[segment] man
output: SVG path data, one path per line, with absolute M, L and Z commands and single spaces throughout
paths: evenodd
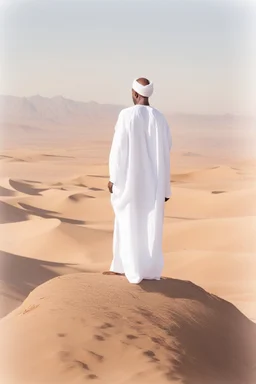
M 124 274 L 130 283 L 139 283 L 144 279 L 160 279 L 163 267 L 162 235 L 163 231 L 164 209 L 164 202 L 168 200 L 171 194 L 170 183 L 170 158 L 171 140 L 170 131 L 166 120 L 161 112 L 149 105 L 149 98 L 153 92 L 153 83 L 143 77 L 133 81 L 132 96 L 135 106 L 124 109 L 120 112 L 116 126 L 109 160 L 110 176 L 108 187 L 111 194 L 111 200 L 115 216 L 113 247 L 113 258 L 110 271 L 115 274 Z

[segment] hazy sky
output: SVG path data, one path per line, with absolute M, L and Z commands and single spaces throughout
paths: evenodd
M 94 100 L 102 103 L 131 104 L 131 83 L 134 78 L 144 76 L 152 80 L 155 85 L 155 93 L 151 100 L 153 105 L 165 111 L 172 112 L 256 114 L 256 77 L 253 72 L 256 67 L 256 49 L 253 45 L 256 35 L 256 3 L 252 1 L 182 0 L 8 0 L 0 0 L 0 20 L 1 26 L 0 49 L 2 53 L 1 68 L 1 86 L 0 93 L 21 96 L 30 96 L 34 94 L 51 97 L 60 94 L 71 99 L 86 101 Z

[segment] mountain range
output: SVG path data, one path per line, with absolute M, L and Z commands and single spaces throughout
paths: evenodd
M 114 126 L 119 113 L 126 106 L 107 104 L 101 104 L 94 101 L 87 102 L 75 101 L 59 95 L 51 98 L 36 95 L 29 97 L 19 97 L 7 95 L 0 95 L 0 120 L 2 136 L 6 142 L 26 143 L 47 141 L 57 139 L 81 138 L 103 140 L 109 140 L 113 134 Z M 241 116 L 229 114 L 215 115 L 208 115 L 177 113 L 166 115 L 178 146 L 188 151 L 193 143 L 198 147 L 206 140 L 212 140 L 212 146 L 226 146 L 226 142 L 236 141 L 238 145 L 240 139 L 248 141 L 251 146 L 251 138 L 255 144 L 256 131 L 255 118 L 248 116 Z
M 21 97 L 2 95 L 0 97 L 0 108 L 2 117 L 2 121 L 9 122 L 18 122 L 23 121 L 32 122 L 36 122 L 40 124 L 69 125 L 78 125 L 86 123 L 91 123 L 97 120 L 103 121 L 107 119 L 115 119 L 120 110 L 125 107 L 116 105 L 104 104 L 100 104 L 94 101 L 88 102 L 84 102 L 76 101 L 59 96 L 49 98 L 38 95 L 27 97 Z

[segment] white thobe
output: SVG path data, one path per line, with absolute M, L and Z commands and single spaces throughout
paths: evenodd
M 170 179 L 170 160 L 171 138 L 170 131 L 166 120 L 161 112 L 149 106 L 135 105 L 120 112 L 116 126 L 109 159 L 110 180 L 113 184 L 113 192 L 111 196 L 111 201 L 115 215 L 113 246 L 113 258 L 110 270 L 117 273 L 125 274 L 130 283 L 139 283 L 144 279 L 160 279 L 164 263 L 163 258 L 162 241 L 165 198 L 169 198 L 171 194 Z

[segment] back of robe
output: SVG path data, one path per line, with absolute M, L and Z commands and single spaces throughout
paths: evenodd
M 123 144 L 120 162 L 120 173 L 115 190 L 119 198 L 119 204 L 123 206 L 128 203 L 130 203 L 141 206 L 153 206 L 157 198 L 164 200 L 165 197 L 170 197 L 170 154 L 171 140 L 169 127 L 163 115 L 157 110 L 148 106 L 136 105 L 136 106 L 122 110 L 121 127 L 116 128 L 125 130 L 125 137 Z
M 129 281 L 133 283 L 138 283 L 143 279 L 159 279 L 163 268 L 162 238 L 165 197 L 170 197 L 170 148 L 171 142 L 169 128 L 163 115 L 155 109 L 148 106 L 137 106 L 123 110 L 118 118 L 110 163 L 114 182 L 113 193 L 111 198 L 115 216 L 114 245 L 114 256 L 111 268 L 112 271 L 125 274 Z

